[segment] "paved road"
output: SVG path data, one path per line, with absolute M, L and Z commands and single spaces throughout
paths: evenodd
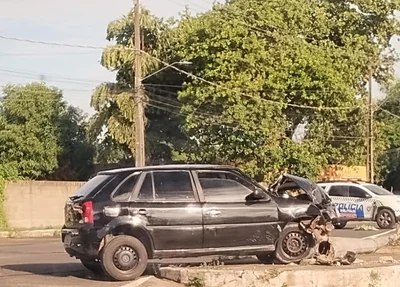
M 59 239 L 49 238 L 41 238 L 39 239 L 0 239 L 0 286 L 5 287 L 29 287 L 33 286 L 48 287 L 63 287 L 71 286 L 82 287 L 91 286 L 94 284 L 98 287 L 121 287 L 128 283 L 115 282 L 111 282 L 104 278 L 95 277 L 81 265 L 78 261 L 67 256 L 64 251 Z M 363 238 L 383 231 L 353 231 L 354 224 L 349 224 L 349 227 L 342 230 L 334 230 L 334 236 L 343 237 Z M 165 282 L 157 283 L 157 279 L 154 278 L 149 280 L 141 286 L 166 287 L 175 287 L 181 285 Z M 204 262 L 205 258 L 191 260 L 194 261 Z M 185 260 L 178 263 L 184 263 Z

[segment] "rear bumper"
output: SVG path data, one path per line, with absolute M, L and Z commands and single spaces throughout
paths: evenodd
M 98 258 L 99 254 L 98 253 L 99 248 L 101 239 L 97 238 L 97 230 L 94 228 L 85 228 L 75 229 L 67 228 L 63 227 L 61 231 L 61 239 L 64 245 L 64 249 L 71 257 L 75 257 L 78 259 L 87 259 Z

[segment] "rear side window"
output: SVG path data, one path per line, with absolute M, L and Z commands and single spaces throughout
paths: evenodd
M 349 196 L 349 191 L 348 186 L 340 185 L 333 185 L 335 186 L 331 186 L 329 190 L 329 196 L 347 197 Z
M 148 173 L 144 180 L 144 181 L 139 192 L 138 198 L 142 200 L 167 201 L 195 201 L 194 192 L 192 183 L 190 173 L 186 171 L 170 171 L 166 172 L 156 172 Z
M 117 201 L 126 200 L 128 200 L 134 189 L 140 175 L 140 173 L 136 173 L 127 177 L 122 183 L 115 191 L 112 196 L 113 199 Z

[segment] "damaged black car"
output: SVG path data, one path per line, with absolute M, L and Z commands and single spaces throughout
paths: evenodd
M 289 175 L 284 175 L 268 188 L 263 187 L 240 170 L 230 166 L 208 165 L 165 165 L 139 168 L 127 168 L 104 171 L 100 172 L 80 188 L 65 203 L 65 224 L 62 229 L 62 240 L 65 250 L 69 255 L 78 259 L 91 271 L 104 273 L 117 280 L 132 280 L 142 275 L 146 268 L 149 259 L 192 257 L 208 255 L 256 255 L 262 262 L 267 263 L 273 259 L 283 263 L 297 262 L 312 255 L 319 243 L 325 240 L 333 228 L 332 220 L 335 216 L 335 212 L 326 193 L 314 183 L 306 179 Z

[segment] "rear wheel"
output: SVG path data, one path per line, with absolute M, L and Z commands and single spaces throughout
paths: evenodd
M 95 274 L 104 274 L 104 269 L 103 271 L 101 263 L 99 260 L 95 260 L 96 259 L 92 260 L 81 260 L 81 262 L 87 269 L 91 271 Z
M 107 274 L 114 279 L 120 281 L 134 280 L 142 275 L 146 269 L 148 257 L 145 246 L 137 239 L 131 236 L 120 235 L 111 240 L 104 248 L 100 258 L 104 269 Z
M 342 229 L 347 225 L 347 221 L 340 220 L 340 221 L 335 222 L 334 225 L 335 229 Z
M 382 229 L 393 229 L 396 223 L 396 219 L 394 213 L 390 210 L 385 208 L 378 211 L 376 218 L 377 225 Z
M 277 244 L 275 255 L 276 259 L 281 263 L 286 264 L 293 262 L 298 262 L 306 258 L 308 258 L 314 249 L 310 244 L 313 239 L 311 235 L 305 232 L 300 230 L 297 223 L 295 223 L 286 225 L 281 234 Z

